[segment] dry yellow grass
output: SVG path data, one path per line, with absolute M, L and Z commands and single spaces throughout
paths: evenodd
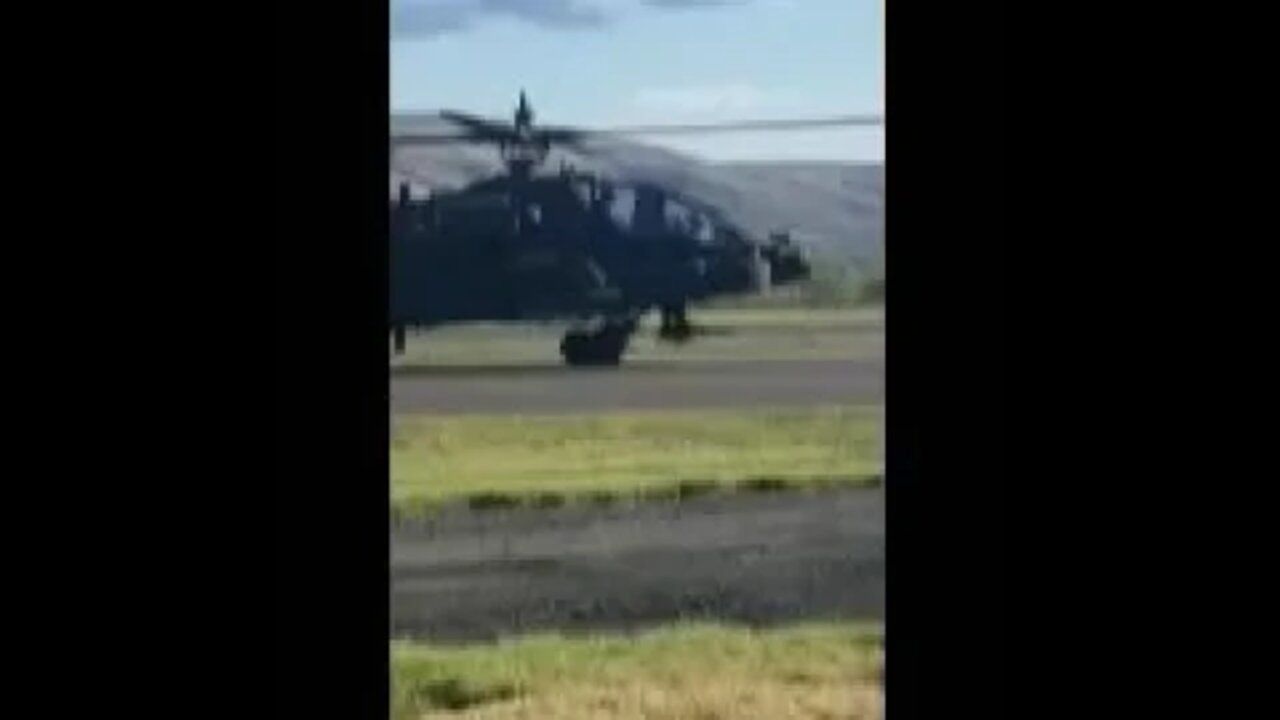
M 424 720 L 544 720 L 550 718 L 569 720 L 846 720 L 879 720 L 882 716 L 883 694 L 880 686 L 851 676 L 840 682 L 833 678 L 787 681 L 735 678 L 722 680 L 698 676 L 685 683 L 663 684 L 639 682 L 629 684 L 549 687 L 535 695 L 460 711 L 428 712 L 420 716 Z
M 765 720 L 870 720 L 881 717 L 882 636 L 878 625 L 855 623 L 808 623 L 766 630 L 694 623 L 676 625 L 635 634 L 604 634 L 572 637 L 536 635 L 491 645 L 451 647 L 396 643 L 393 648 L 395 719 L 543 720 L 728 720 L 758 718 Z

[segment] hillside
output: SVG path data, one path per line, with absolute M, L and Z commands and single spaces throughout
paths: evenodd
M 785 228 L 816 255 L 855 265 L 877 262 L 881 252 L 883 233 L 883 165 L 875 164 L 788 162 L 712 164 L 668 150 L 621 139 L 596 138 L 589 144 L 590 154 L 554 149 L 545 166 L 553 171 L 562 163 L 624 181 L 656 181 L 718 209 L 731 221 L 759 235 Z M 453 144 L 400 149 L 394 159 L 390 185 L 392 192 L 406 179 L 418 190 L 456 188 L 502 170 L 495 149 L 480 145 Z M 457 128 L 431 115 L 392 115 L 392 134 L 404 132 L 449 133 Z

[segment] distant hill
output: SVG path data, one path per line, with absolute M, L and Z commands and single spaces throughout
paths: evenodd
M 653 180 L 718 209 L 731 221 L 761 236 L 775 229 L 787 229 L 818 257 L 861 266 L 878 263 L 883 243 L 883 166 L 879 164 L 780 162 L 711 164 L 677 152 L 625 140 L 597 138 L 590 142 L 591 155 L 554 149 L 545 166 L 553 172 L 563 161 L 581 169 L 625 181 Z M 452 144 L 443 146 L 406 148 L 397 152 L 391 177 L 391 193 L 406 179 L 419 190 L 456 188 L 502 170 L 495 148 L 480 145 Z M 458 128 L 432 115 L 392 115 L 392 134 L 405 132 L 448 133 Z

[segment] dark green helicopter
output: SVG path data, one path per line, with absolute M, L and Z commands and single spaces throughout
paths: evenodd
M 659 338 L 682 343 L 694 333 L 687 314 L 688 304 L 716 296 L 751 293 L 808 278 L 810 265 L 785 233 L 775 233 L 765 242 L 757 241 L 706 204 L 650 182 L 624 182 L 562 166 L 558 171 L 537 173 L 554 144 L 590 155 L 583 142 L 593 135 L 707 132 L 878 123 L 878 118 L 851 117 L 811 120 L 625 128 L 603 131 L 535 127 L 533 110 L 522 91 L 510 125 L 458 112 L 442 112 L 439 116 L 462 129 L 458 134 L 392 134 L 392 152 L 401 147 L 450 143 L 484 143 L 498 146 L 507 172 L 452 191 L 414 198 L 407 183 L 401 183 L 391 208 L 390 259 L 390 320 L 396 353 L 404 351 L 404 328 L 482 321 L 570 321 L 559 350 L 570 366 L 618 364 L 641 317 L 654 309 L 660 312 Z M 618 219 L 619 190 L 633 196 L 624 220 Z

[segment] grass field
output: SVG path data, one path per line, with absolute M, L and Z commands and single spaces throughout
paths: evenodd
M 657 341 L 654 318 L 648 318 L 631 342 L 626 362 L 824 359 L 875 357 L 884 353 L 883 311 L 878 309 L 816 309 L 762 308 L 758 309 L 711 309 L 690 311 L 693 322 L 711 333 L 679 346 Z M 560 364 L 559 343 L 566 326 L 558 324 L 511 323 L 446 326 L 428 331 L 408 333 L 404 355 L 392 357 L 392 368 L 523 363 Z
M 393 419 L 391 456 L 392 500 L 397 510 L 408 511 L 454 500 L 533 501 L 558 502 L 567 497 L 625 496 L 676 487 L 695 488 L 711 483 L 746 483 L 768 489 L 769 483 L 858 482 L 880 474 L 879 407 L 829 407 L 779 410 L 676 411 L 576 416 L 401 416 Z
M 691 317 L 701 324 L 713 327 L 816 328 L 858 329 L 872 329 L 882 327 L 884 322 L 884 309 L 878 307 L 856 308 L 718 308 L 694 309 L 690 311 Z
M 570 638 L 554 635 L 530 636 L 493 645 L 448 647 L 392 643 L 393 719 L 425 718 L 611 720 L 735 720 L 739 718 L 871 720 L 882 716 L 882 634 L 878 625 L 855 623 L 810 623 L 781 629 L 756 630 L 699 624 L 673 626 L 628 637 L 611 635 Z

